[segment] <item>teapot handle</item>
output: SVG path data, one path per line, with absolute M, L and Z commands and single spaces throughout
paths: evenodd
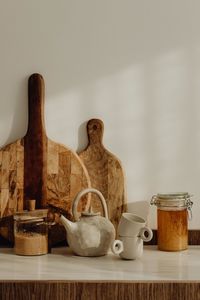
M 108 219 L 108 214 L 107 205 L 104 197 L 102 193 L 96 189 L 92 188 L 88 188 L 79 192 L 76 196 L 73 202 L 72 211 L 74 218 L 76 222 L 79 218 L 77 211 L 77 209 L 79 201 L 81 198 L 82 197 L 88 193 L 94 193 L 99 196 L 99 197 L 101 201 L 102 207 L 103 207 L 104 217 Z

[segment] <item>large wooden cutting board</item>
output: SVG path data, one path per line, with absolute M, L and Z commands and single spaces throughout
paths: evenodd
M 46 134 L 44 123 L 44 78 L 39 74 L 34 74 L 30 76 L 28 83 L 28 129 L 26 135 L 22 138 L 4 147 L 0 151 L 0 218 L 5 218 L 6 222 L 0 222 L 5 225 L 0 227 L 0 234 L 7 239 L 12 239 L 10 232 L 8 216 L 12 215 L 17 211 L 21 211 L 26 208 L 26 200 L 31 199 L 36 199 L 36 208 L 45 208 L 49 203 L 66 211 L 70 218 L 72 201 L 77 193 L 82 189 L 90 186 L 90 181 L 87 170 L 77 154 L 68 148 L 49 139 Z M 87 208 L 89 204 L 86 197 L 81 203 L 79 210 Z M 14 226 L 12 220 L 10 220 L 10 226 Z
M 85 150 L 84 150 L 78 154 L 84 163 L 88 171 L 90 178 L 92 187 L 97 189 L 102 192 L 106 200 L 108 208 L 109 217 L 116 229 L 120 219 L 121 215 L 126 209 L 126 201 L 125 182 L 123 169 L 121 163 L 117 157 L 106 149 L 102 143 L 103 135 L 104 125 L 102 121 L 98 119 L 90 119 L 87 124 L 88 144 Z M 102 211 L 101 205 L 99 201 L 95 199 L 95 195 L 92 195 L 92 201 L 91 205 L 94 211 Z

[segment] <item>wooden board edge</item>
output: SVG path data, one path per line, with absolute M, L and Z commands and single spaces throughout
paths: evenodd
M 200 245 L 200 230 L 198 229 L 193 229 L 188 231 L 188 244 L 191 245 Z M 151 241 L 150 242 L 146 242 L 143 244 L 148 245 L 157 245 L 157 230 L 154 229 L 153 232 L 153 237 Z
M 189 230 L 188 241 L 189 239 L 189 245 L 200 245 L 200 230 Z M 153 230 L 153 239 L 149 242 L 144 242 L 144 245 L 157 245 L 157 230 Z M 3 247 L 13 247 L 13 243 L 11 243 L 6 240 L 2 237 L 0 235 L 0 248 Z M 63 243 L 60 243 L 59 246 L 66 246 L 66 241 L 63 241 Z

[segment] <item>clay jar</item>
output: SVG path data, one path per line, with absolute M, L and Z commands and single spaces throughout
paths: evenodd
M 42 255 L 48 253 L 48 228 L 47 224 L 45 220 L 46 219 L 47 211 L 43 210 L 36 210 L 34 211 L 19 213 L 14 216 L 14 239 L 15 243 L 14 248 L 15 254 L 22 255 Z

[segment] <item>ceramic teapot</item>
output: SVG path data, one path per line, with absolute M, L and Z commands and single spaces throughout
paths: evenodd
M 67 240 L 71 249 L 72 249 L 75 254 L 82 256 L 101 256 L 107 254 L 108 251 L 115 238 L 115 229 L 113 225 L 108 218 L 108 214 L 106 202 L 101 192 L 93 188 L 88 188 L 79 192 L 75 198 L 73 202 L 72 208 L 72 212 L 75 222 L 71 222 L 62 215 L 61 214 L 60 220 L 67 232 Z M 90 211 L 86 212 L 82 212 L 80 219 L 77 210 L 78 204 L 80 199 L 88 193 L 95 193 L 101 201 L 102 207 L 103 207 L 104 217 L 100 216 L 99 212 L 95 213 Z

